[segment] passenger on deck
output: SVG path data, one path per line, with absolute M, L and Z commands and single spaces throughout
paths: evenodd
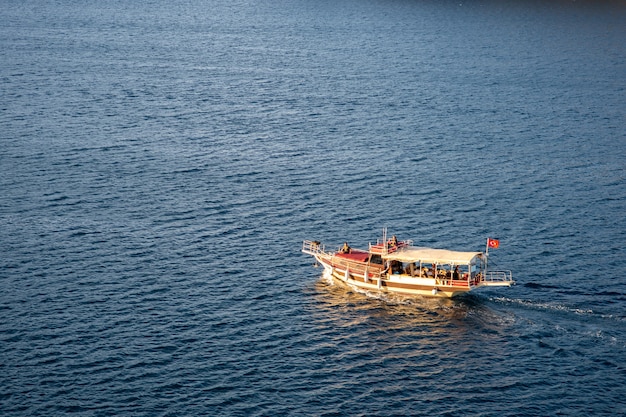
M 460 279 L 459 266 L 457 265 L 454 270 L 453 275 L 453 280 L 458 280 Z
M 342 253 L 348 254 L 351 253 L 351 249 L 347 243 L 348 242 L 344 242 L 343 246 L 340 250 L 341 254 Z
M 396 236 L 394 235 L 393 235 L 390 241 L 390 246 L 395 247 L 398 245 L 398 241 Z

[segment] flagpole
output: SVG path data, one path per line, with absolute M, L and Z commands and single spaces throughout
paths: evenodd
M 486 280 L 487 274 L 487 268 L 488 258 L 489 242 L 490 238 L 488 236 L 486 244 L 485 259 L 485 266 L 484 277 Z

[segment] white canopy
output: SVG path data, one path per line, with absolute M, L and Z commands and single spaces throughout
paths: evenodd
M 436 249 L 424 247 L 401 247 L 395 252 L 383 255 L 383 258 L 389 260 L 396 260 L 402 262 L 416 262 L 429 263 L 463 265 L 468 264 L 476 257 L 483 254 L 480 252 L 463 252 L 440 249 Z

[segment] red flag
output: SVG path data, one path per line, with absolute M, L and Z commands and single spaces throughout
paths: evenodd
M 499 247 L 499 241 L 498 239 L 494 239 L 488 238 L 487 242 L 487 246 L 490 248 L 491 248 L 495 249 Z

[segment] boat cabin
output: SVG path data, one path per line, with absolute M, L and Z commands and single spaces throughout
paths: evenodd
M 434 278 L 446 280 L 475 280 L 482 270 L 483 262 L 483 254 L 480 252 L 462 252 L 421 247 L 402 247 L 396 251 L 382 256 L 390 269 L 390 273 L 394 275 L 406 275 L 414 277 L 430 278 Z

